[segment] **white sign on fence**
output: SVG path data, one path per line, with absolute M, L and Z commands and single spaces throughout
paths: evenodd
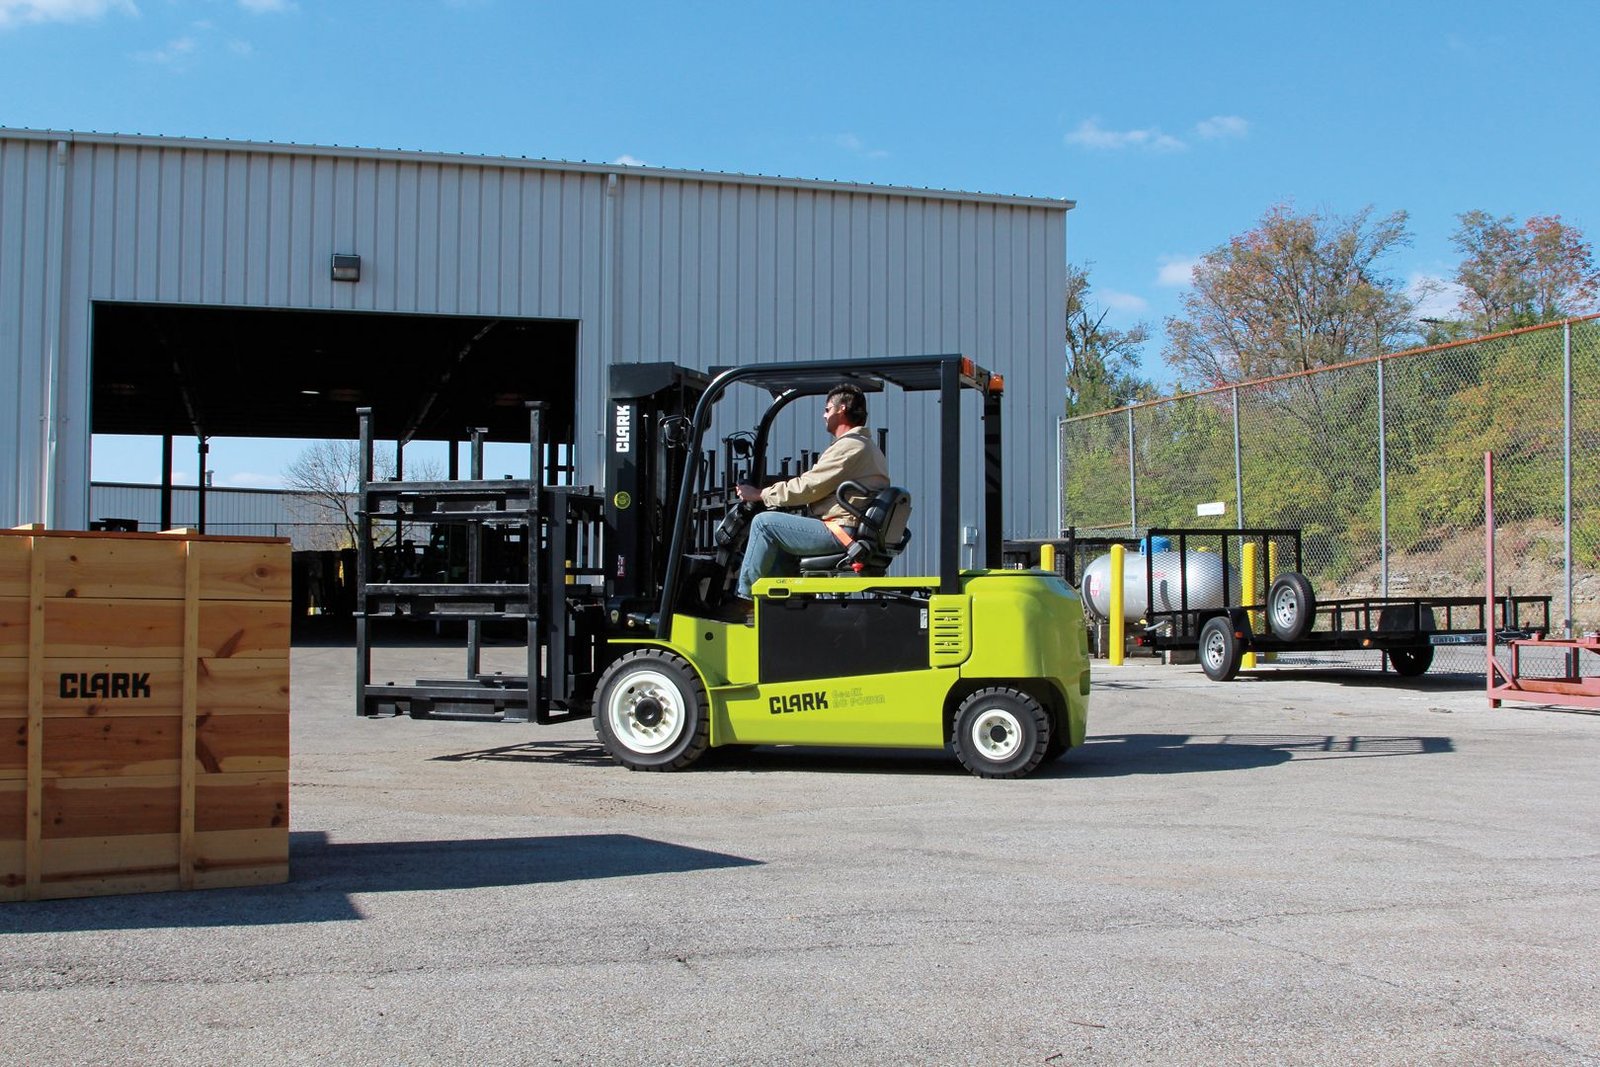
M 1197 505 L 1196 511 L 1198 516 L 1223 516 L 1226 512 L 1226 502 L 1218 501 L 1216 502 L 1210 502 Z

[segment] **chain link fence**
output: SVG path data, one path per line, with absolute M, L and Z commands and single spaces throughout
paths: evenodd
M 1496 454 L 1496 593 L 1550 595 L 1552 632 L 1600 630 L 1600 320 L 1589 317 L 1158 401 L 1060 422 L 1061 526 L 1089 536 L 1136 537 L 1151 526 L 1301 528 L 1305 570 L 1320 597 L 1472 595 L 1484 593 L 1484 452 Z

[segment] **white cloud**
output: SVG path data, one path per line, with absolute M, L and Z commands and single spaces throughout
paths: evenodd
M 1097 300 L 1113 310 L 1126 313 L 1140 313 L 1148 309 L 1148 301 L 1134 294 L 1102 289 L 1095 291 L 1094 296 Z
M 282 12 L 293 10 L 295 6 L 292 0 L 239 0 L 239 6 L 246 11 L 256 14 Z
M 1064 136 L 1067 143 L 1098 150 L 1119 150 L 1131 148 L 1160 152 L 1181 150 L 1187 147 L 1183 141 L 1166 133 L 1155 127 L 1125 130 L 1109 130 L 1100 126 L 1098 120 L 1092 118 L 1083 121 L 1076 130 Z
M 1415 318 L 1420 319 L 1431 318 L 1452 319 L 1460 315 L 1459 304 L 1466 291 L 1463 287 L 1445 277 L 1418 271 L 1409 275 L 1406 288 L 1407 296 L 1415 302 Z
M 1244 137 L 1249 133 L 1250 123 L 1242 117 L 1229 115 L 1211 117 L 1196 124 L 1194 132 L 1199 137 L 1206 140 L 1235 139 Z
M 616 165 L 633 166 L 648 166 L 652 165 L 645 161 L 625 153 L 612 160 L 612 163 Z
M 134 53 L 135 58 L 141 61 L 165 65 L 170 65 L 196 52 L 199 43 L 192 37 L 187 36 L 173 39 L 161 49 Z
M 860 137 L 853 133 L 841 133 L 834 138 L 835 146 L 865 158 L 874 159 L 887 158 L 889 154 L 886 150 L 875 148 L 870 148 Z
M 1184 287 L 1192 284 L 1194 271 L 1200 263 L 1199 258 L 1177 257 L 1162 257 L 1158 271 L 1157 284 L 1166 287 Z
M 47 22 L 65 22 L 97 19 L 112 9 L 136 16 L 139 11 L 130 0 L 0 0 L 0 30 L 23 24 Z

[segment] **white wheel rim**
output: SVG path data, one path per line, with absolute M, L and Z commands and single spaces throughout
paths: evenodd
M 970 729 L 970 735 L 976 750 L 989 760 L 1000 762 L 1011 758 L 1020 751 L 1023 741 L 1023 733 L 1020 721 L 1010 711 L 995 707 L 982 710 L 975 718 Z
M 613 733 L 629 750 L 642 754 L 655 754 L 667 749 L 678 739 L 686 720 L 683 696 L 674 680 L 657 670 L 639 670 L 627 674 L 612 687 L 605 711 Z
M 1221 669 L 1225 661 L 1225 642 L 1222 635 L 1214 631 L 1207 636 L 1204 650 L 1204 654 L 1207 664 L 1215 670 Z
M 1292 592 L 1281 592 L 1273 605 L 1273 614 L 1280 626 L 1286 628 L 1293 625 L 1298 614 L 1297 603 Z

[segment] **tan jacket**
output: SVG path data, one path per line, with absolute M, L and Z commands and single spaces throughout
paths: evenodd
M 836 489 L 845 481 L 854 480 L 873 492 L 885 488 L 890 484 L 886 458 L 871 438 L 865 427 L 857 427 L 835 439 L 818 457 L 811 468 L 794 478 L 768 486 L 760 491 L 762 500 L 768 507 L 779 508 L 806 505 L 812 516 L 821 519 L 839 518 L 852 527 L 856 520 L 836 501 Z

